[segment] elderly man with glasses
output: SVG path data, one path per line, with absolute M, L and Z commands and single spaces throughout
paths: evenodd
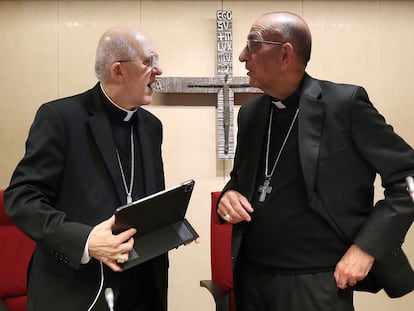
M 234 259 L 234 286 L 237 311 L 353 311 L 353 290 L 362 290 L 376 292 L 383 288 L 390 297 L 399 297 L 414 289 L 414 273 L 401 247 L 405 236 L 414 218 L 414 207 L 406 189 L 406 177 L 414 175 L 414 151 L 402 138 L 397 135 L 371 103 L 366 92 L 362 87 L 313 79 L 305 71 L 311 52 L 311 33 L 305 21 L 297 15 L 285 12 L 263 14 L 251 27 L 246 45 L 238 58 L 245 63 L 251 86 L 261 88 L 265 94 L 257 97 L 242 106 L 238 116 L 238 138 L 233 170 L 220 198 L 217 211 L 223 220 L 233 224 L 232 255 Z M 374 182 L 376 174 L 380 174 L 386 197 L 374 204 Z
M 162 73 L 158 60 L 158 55 L 147 35 L 137 29 L 126 27 L 111 28 L 102 35 L 97 47 L 95 69 L 99 82 L 91 89 L 83 93 L 44 104 L 39 109 L 30 130 L 26 145 L 26 153 L 14 172 L 10 185 L 4 194 L 7 213 L 20 228 L 37 243 L 30 266 L 28 289 L 28 310 L 54 311 L 93 310 L 108 310 L 105 294 L 111 309 L 114 302 L 116 311 L 167 311 L 167 293 L 168 261 L 167 253 L 123 272 L 119 264 L 128 260 L 128 252 L 133 248 L 135 229 L 130 229 L 117 235 L 113 235 L 114 212 L 117 207 L 164 189 L 164 175 L 161 148 L 163 135 L 161 121 L 142 107 L 151 103 L 155 78 Z

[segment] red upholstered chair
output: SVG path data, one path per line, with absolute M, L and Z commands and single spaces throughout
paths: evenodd
M 13 311 L 26 311 L 27 278 L 27 267 L 33 251 L 35 243 L 18 229 L 9 219 L 4 210 L 4 190 L 0 190 L 0 278 L 0 311 L 6 310 Z
M 211 251 L 211 280 L 204 280 L 200 281 L 200 286 L 207 288 L 214 298 L 216 306 L 216 311 L 235 311 L 233 291 L 232 266 L 231 251 L 231 245 L 232 225 L 227 223 L 221 223 L 216 212 L 217 201 L 220 195 L 220 192 L 211 192 L 211 221 L 210 225 Z

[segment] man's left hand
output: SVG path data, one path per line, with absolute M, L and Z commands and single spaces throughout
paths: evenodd
M 343 289 L 347 288 L 349 286 L 354 286 L 359 281 L 363 280 L 367 275 L 371 269 L 375 260 L 375 258 L 356 245 L 354 243 L 347 251 L 338 263 L 337 263 L 334 274 L 338 288 Z

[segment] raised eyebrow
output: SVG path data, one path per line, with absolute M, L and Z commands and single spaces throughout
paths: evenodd
M 256 34 L 252 34 L 254 33 L 250 34 L 247 36 L 247 40 L 263 40 L 263 39 L 260 35 Z

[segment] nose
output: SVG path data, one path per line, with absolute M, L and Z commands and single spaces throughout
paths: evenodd
M 156 74 L 154 75 L 161 75 L 162 73 L 162 68 L 161 68 L 159 63 L 157 62 L 153 68 L 152 67 L 152 72 Z
M 247 44 L 242 50 L 240 53 L 239 57 L 239 61 L 242 62 L 243 62 L 247 61 L 250 56 L 250 55 L 249 51 L 248 53 Z

